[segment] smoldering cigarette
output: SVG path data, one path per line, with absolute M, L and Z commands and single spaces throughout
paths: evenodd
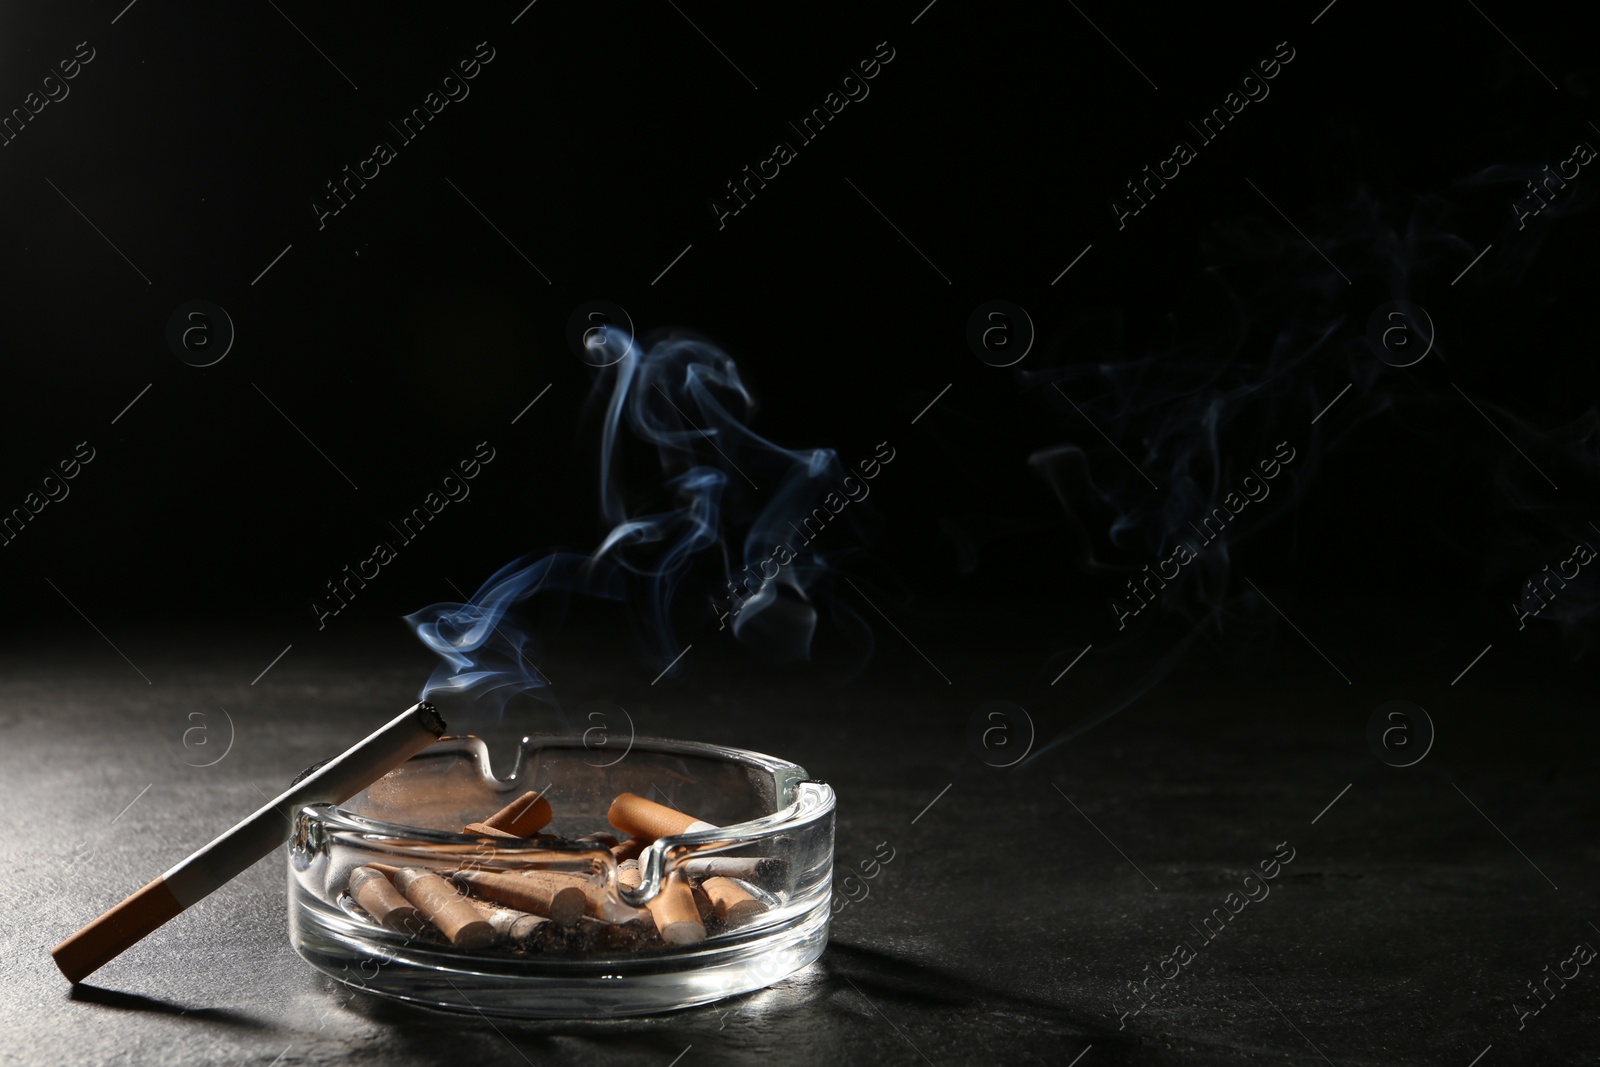
M 419 702 L 338 756 L 321 765 L 264 806 L 57 945 L 51 952 L 61 972 L 75 984 L 274 850 L 289 838 L 297 811 L 306 804 L 342 803 L 432 744 L 445 732 L 446 725 L 431 703 Z
M 537 791 L 528 791 L 497 812 L 482 821 L 481 825 L 519 837 L 530 837 L 550 823 L 553 813 L 549 802 Z
M 455 872 L 453 877 L 457 884 L 469 888 L 478 895 L 508 906 L 548 918 L 564 926 L 574 926 L 587 910 L 588 902 L 584 891 L 576 886 L 553 878 L 543 872 L 516 873 L 499 871 L 464 870 Z
M 647 842 L 663 837 L 703 830 L 717 829 L 716 826 L 634 794 L 625 792 L 619 795 L 610 806 L 607 819 L 613 826 Z
M 767 905 L 730 878 L 724 877 L 711 877 L 700 883 L 698 889 L 710 901 L 715 917 L 727 927 L 740 926 L 753 920 L 768 910 Z
M 436 927 L 458 948 L 473 949 L 485 947 L 495 939 L 496 932 L 489 922 L 463 897 L 455 885 L 436 874 L 420 868 L 401 868 L 394 877 L 394 886 Z
M 350 873 L 348 884 L 351 897 L 380 924 L 397 932 L 414 933 L 420 929 L 422 920 L 419 912 L 393 885 L 384 873 L 370 867 L 358 867 Z
M 693 893 L 682 875 L 675 872 L 668 876 L 659 893 L 645 904 L 664 942 L 674 946 L 696 943 L 705 939 L 706 931 L 700 917 Z

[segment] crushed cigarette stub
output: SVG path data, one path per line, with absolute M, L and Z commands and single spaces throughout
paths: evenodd
M 474 906 L 502 939 L 525 946 L 549 942 L 558 936 L 556 932 L 559 925 L 546 918 L 468 897 L 468 902 Z
M 729 877 L 760 884 L 784 880 L 788 867 L 787 860 L 775 857 L 733 857 L 715 855 L 700 857 L 692 856 L 682 862 L 679 868 L 693 878 Z
M 458 884 L 478 895 L 505 905 L 551 919 L 564 926 L 575 926 L 587 909 L 587 901 L 583 891 L 574 886 L 553 880 L 538 872 L 520 873 L 515 872 L 471 870 L 456 872 L 453 877 Z
M 618 864 L 617 878 L 619 885 L 631 889 L 637 889 L 642 880 L 642 872 L 637 859 L 629 859 Z
M 767 911 L 767 905 L 748 892 L 736 882 L 726 877 L 711 877 L 701 883 L 699 888 L 711 902 L 717 919 L 725 925 L 731 927 L 742 925 L 754 919 Z

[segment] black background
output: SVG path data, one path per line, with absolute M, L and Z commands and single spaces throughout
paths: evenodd
M 1519 630 L 1521 586 L 1585 540 L 1599 545 L 1590 170 L 1519 230 L 1515 207 L 1540 169 L 1597 142 L 1593 49 L 1549 7 L 1332 5 L 1072 6 L 582 4 L 203 8 L 143 0 L 121 13 L 77 5 L 6 9 L 0 109 L 14 106 L 85 39 L 96 56 L 0 155 L 5 430 L 0 509 L 16 507 L 83 440 L 96 458 L 0 552 L 1 628 L 12 655 L 125 672 L 129 688 L 158 690 L 215 648 L 246 661 L 338 671 L 374 648 L 425 675 L 432 663 L 397 617 L 474 588 L 512 558 L 597 545 L 599 413 L 608 383 L 569 348 L 568 317 L 592 298 L 626 307 L 643 339 L 687 329 L 727 351 L 759 403 L 755 429 L 788 448 L 831 447 L 847 465 L 887 440 L 898 454 L 827 548 L 840 568 L 817 596 L 869 622 L 873 641 L 841 637 L 810 664 L 766 665 L 716 631 L 711 585 L 686 592 L 674 626 L 695 649 L 672 677 L 704 686 L 733 671 L 757 720 L 764 687 L 808 686 L 812 769 L 851 738 L 850 701 L 887 685 L 907 702 L 904 722 L 966 769 L 983 769 L 967 725 L 984 700 L 1015 700 L 1035 712 L 1035 773 L 1156 692 L 1226 691 L 1226 723 L 1295 750 L 1338 724 L 1341 757 L 1365 758 L 1364 723 L 1385 699 L 1415 699 L 1452 724 L 1437 753 L 1520 781 L 1585 780 L 1595 578 L 1587 571 Z M 1298 451 L 1288 471 L 1153 609 L 1122 631 L 1110 602 L 1283 440 Z M 667 665 L 617 614 L 594 611 L 567 626 L 531 618 L 554 659 L 602 663 L 583 695 L 627 701 Z M 482 440 L 497 460 L 324 629 L 310 605 Z M 720 229 L 711 201 L 885 40 L 895 57 L 796 160 Z M 1038 337 L 1015 367 L 990 367 L 967 346 L 968 316 L 992 298 L 1024 306 Z M 166 342 L 168 317 L 195 298 L 225 307 L 237 336 L 221 363 L 192 368 Z M 1392 367 L 1368 343 L 1371 316 L 1401 298 L 1427 308 L 1435 345 L 1420 364 Z M 412 144 L 388 130 L 483 40 L 495 58 Z M 1209 146 L 1188 129 L 1282 43 L 1295 57 Z M 1199 155 L 1121 230 L 1111 201 L 1182 139 Z M 310 202 L 383 139 L 398 156 L 321 230 Z M 1183 733 L 1173 715 L 1140 726 L 1165 745 Z M 1065 445 L 1086 452 L 1080 473 L 1043 459 Z M 644 463 L 628 485 L 640 503 L 660 489 Z
M 1026 460 L 1038 448 L 1073 442 L 1092 452 L 1094 477 L 1156 528 L 1112 562 L 1142 567 L 1181 526 L 1135 495 L 1144 483 L 1047 384 L 1058 380 L 1170 497 L 1176 447 L 1149 458 L 1139 446 L 1167 421 L 1191 416 L 1192 392 L 1218 397 L 1223 481 L 1287 438 L 1306 456 L 1293 534 L 1249 539 L 1307 589 L 1423 587 L 1497 616 L 1509 586 L 1567 547 L 1592 499 L 1594 373 L 1581 293 L 1585 182 L 1520 233 L 1511 209 L 1528 177 L 1592 132 L 1583 117 L 1593 69 L 1534 24 L 1518 40 L 1564 88 L 1556 91 L 1473 10 L 1446 28 L 1332 11 L 1315 26 L 1271 8 L 1161 13 L 1153 27 L 1096 22 L 1163 85 L 1157 92 L 1084 21 L 1001 7 L 959 18 L 821 9 L 745 16 L 719 11 L 721 49 L 762 74 L 754 90 L 672 7 L 551 5 L 510 22 L 484 11 L 329 12 L 316 41 L 361 88 L 357 92 L 271 7 L 221 20 L 159 5 L 98 32 L 82 11 L 12 13 L 12 98 L 86 37 L 98 56 L 5 152 L 9 508 L 82 439 L 104 457 L 6 551 L 9 601 L 40 604 L 39 570 L 96 614 L 299 625 L 320 588 L 483 439 L 511 457 L 477 485 L 472 517 L 452 513 L 363 596 L 355 615 L 379 619 L 437 598 L 440 571 L 465 587 L 518 554 L 595 545 L 597 422 L 583 418 L 593 376 L 563 340 L 572 309 L 597 297 L 625 306 L 640 332 L 689 328 L 732 354 L 761 406 L 755 428 L 788 447 L 830 446 L 847 462 L 889 439 L 916 473 L 881 482 L 873 561 L 933 598 L 1011 593 L 1046 604 L 1081 589 L 1059 503 Z M 1158 199 L 1119 232 L 1109 202 L 1177 139 L 1283 39 L 1297 57 Z M 797 160 L 719 232 L 712 201 L 884 39 L 897 57 Z M 483 39 L 498 58 L 320 232 L 309 203 L 377 140 Z M 1363 340 L 1371 311 L 1404 296 L 1430 309 L 1441 358 L 1402 371 L 1379 364 Z M 966 317 L 994 297 L 1027 307 L 1040 335 L 1028 359 L 1004 371 L 967 357 Z M 191 298 L 221 303 L 238 331 L 231 354 L 206 370 L 181 364 L 164 341 L 168 315 Z M 1116 366 L 1139 367 L 1141 411 L 1121 409 L 1106 380 Z M 1451 387 L 1482 403 L 1562 491 L 1556 493 Z M 1260 188 L 1353 282 L 1346 285 L 1246 181 Z M 990 532 L 966 572 L 951 529 Z M 1264 366 L 1280 334 L 1301 359 L 1290 368 Z M 532 260 L 535 271 L 449 185 L 453 181 Z M 848 183 L 852 182 L 939 267 L 922 260 Z M 130 267 L 48 183 L 52 182 L 139 267 Z M 25 612 L 24 633 L 61 614 L 60 603 Z M 1338 419 L 1308 420 L 1350 381 Z M 938 418 L 908 421 L 948 383 Z M 1448 283 L 1489 242 L 1496 246 L 1457 287 Z M 1485 560 L 1511 570 L 1485 590 Z M 1103 544 L 1106 515 L 1082 516 Z M 509 423 L 548 384 L 543 403 Z

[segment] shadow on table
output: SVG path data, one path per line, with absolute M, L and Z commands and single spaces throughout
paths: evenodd
M 1070 1010 L 1061 1002 L 1042 995 L 1030 995 L 978 981 L 968 974 L 912 962 L 872 948 L 834 942 L 822 961 L 833 987 L 852 989 L 876 1009 L 885 1004 L 933 1012 L 956 1012 L 1025 1014 L 1063 1030 L 1070 1030 L 1098 1045 L 1133 1044 L 1130 1034 L 1106 1026 L 1103 1015 L 1087 1016 Z
M 865 998 L 875 1013 L 887 1008 L 950 1015 L 954 1013 L 1028 1015 L 1059 1029 L 1073 1031 L 1097 1045 L 1113 1046 L 1133 1042 L 1130 1035 L 1107 1026 L 1103 1018 L 1087 1018 L 1044 996 L 1022 994 L 974 980 L 973 976 L 907 960 L 873 949 L 833 941 L 820 960 L 774 986 L 707 1005 L 659 1015 L 612 1019 L 530 1020 L 477 1016 L 475 1029 L 491 1039 L 508 1041 L 527 1055 L 558 1054 L 570 1038 L 603 1038 L 610 1053 L 625 1056 L 632 1051 L 674 1055 L 691 1043 L 756 1036 L 767 1047 L 776 1044 L 791 1052 L 800 1052 L 848 1016 L 835 1001 Z M 467 1015 L 424 1008 L 361 992 L 350 998 L 347 1009 L 405 1035 L 409 1048 L 461 1054 Z
M 227 1026 L 255 1030 L 275 1030 L 272 1024 L 245 1013 L 228 1009 L 209 1007 L 186 1007 L 180 1004 L 140 994 L 126 992 L 76 983 L 67 994 L 71 1000 L 119 1010 L 179 1017 Z

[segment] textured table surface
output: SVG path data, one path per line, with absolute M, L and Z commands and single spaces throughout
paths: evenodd
M 409 701 L 428 663 L 403 635 L 289 656 L 255 687 L 247 683 L 264 659 L 252 641 L 204 652 L 174 635 L 175 655 L 141 660 L 148 687 L 107 649 L 8 653 L 0 667 L 0 775 L 12 819 L 4 845 L 2 1059 L 19 1063 L 648 1063 L 767 1062 L 986 1063 L 1105 1063 L 1448 1064 L 1527 1062 L 1592 1062 L 1598 997 L 1586 970 L 1518 1030 L 1515 1005 L 1538 1006 L 1526 986 L 1591 941 L 1594 802 L 1587 754 L 1484 736 L 1470 744 L 1446 721 L 1427 761 L 1401 771 L 1374 760 L 1344 691 L 1233 676 L 1199 663 L 1171 674 L 1125 714 L 1021 767 L 986 768 L 965 740 L 977 701 L 968 685 L 946 685 L 909 653 L 884 654 L 868 674 L 830 689 L 735 665 L 653 688 L 630 677 L 615 686 L 643 734 L 713 739 L 795 758 L 839 790 L 837 864 L 851 868 L 887 841 L 896 856 L 837 919 L 823 959 L 773 989 L 713 1006 L 648 1019 L 527 1024 L 414 1009 L 345 989 L 300 961 L 287 941 L 281 849 L 72 991 L 47 956 L 56 941 L 255 806 L 295 774 Z M 1199 926 L 1262 860 L 1294 850 L 1263 899 L 1245 905 L 1214 941 Z M 188 766 L 183 733 L 224 707 L 234 724 L 233 748 L 213 767 Z M 1118 1011 L 1135 1005 L 1127 983 L 1154 975 L 1182 942 L 1194 953 L 1148 1008 L 1119 1028 Z M 1076 716 L 1060 699 L 1033 705 L 1040 747 Z M 1493 722 L 1497 697 L 1489 670 L 1475 696 L 1457 699 L 1458 714 Z M 603 664 L 568 663 L 553 677 L 569 689 L 617 676 Z M 1003 677 L 1008 663 L 946 658 L 952 673 Z M 1576 721 L 1586 704 L 1546 697 L 1540 711 L 1552 721 Z M 1279 712 L 1293 703 L 1299 722 L 1291 730 Z

